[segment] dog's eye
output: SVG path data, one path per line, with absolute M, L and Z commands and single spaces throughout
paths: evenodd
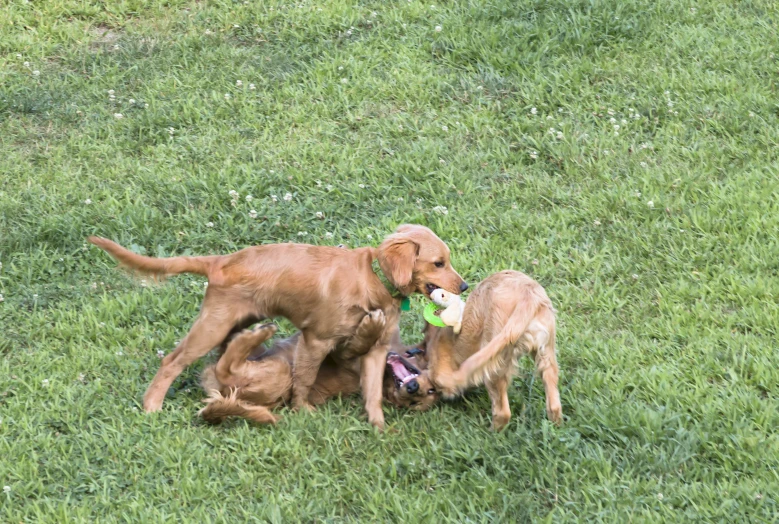
M 437 261 L 434 263 L 437 268 L 443 268 L 445 265 L 446 264 L 442 261 Z
M 436 390 L 433 388 L 432 388 L 428 390 L 427 394 L 430 395 L 435 394 Z

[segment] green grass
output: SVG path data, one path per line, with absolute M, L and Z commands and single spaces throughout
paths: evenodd
M 0 390 L 0 486 L 0 522 L 317 521 L 639 521 L 776 522 L 779 517 L 778 361 L 779 285 L 779 104 L 779 19 L 774 1 L 537 0 L 442 3 L 323 0 L 319 3 L 129 0 L 54 0 L 47 2 L 5 2 L 0 8 Z M 365 421 L 359 398 L 335 401 L 311 415 L 288 413 L 278 428 L 255 427 L 241 421 L 210 428 L 197 420 L 199 362 L 178 379 L 162 413 L 147 417 L 139 411 L 142 395 L 158 366 L 157 350 L 168 352 L 187 331 L 202 298 L 203 280 L 186 275 L 149 288 L 119 272 L 105 254 L 83 244 L 88 234 L 103 235 L 151 255 L 226 253 L 251 244 L 299 240 L 321 244 L 373 245 L 403 221 L 427 224 L 450 244 L 456 269 L 471 283 L 506 267 L 525 271 L 546 287 L 559 312 L 559 356 L 565 425 L 557 430 L 544 419 L 543 389 L 526 362 L 510 391 L 513 420 L 503 434 L 489 432 L 489 400 L 484 389 L 420 415 L 387 409 L 388 432 L 379 435 Z M 422 323 L 420 302 L 401 324 L 405 339 L 415 339 Z M 233 207 L 228 190 L 241 194 Z

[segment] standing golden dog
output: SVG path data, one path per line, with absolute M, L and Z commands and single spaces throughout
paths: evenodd
M 508 423 L 511 415 L 508 400 L 507 389 L 516 366 L 517 358 L 528 353 L 535 361 L 536 368 L 544 383 L 547 417 L 558 425 L 562 420 L 562 410 L 558 388 L 558 367 L 555 350 L 555 316 L 553 306 L 543 287 L 525 274 L 515 271 L 503 271 L 492 275 L 480 283 L 467 299 L 460 334 L 455 337 L 452 328 L 439 328 L 428 324 L 425 333 L 425 346 L 429 363 L 429 376 L 444 396 L 450 398 L 460 394 L 465 388 L 485 383 L 492 402 L 493 429 L 500 430 Z
M 372 347 L 354 348 L 344 358 L 361 358 L 360 374 L 362 391 L 369 421 L 378 428 L 383 428 L 382 386 L 386 355 L 392 342 L 399 340 L 400 297 L 393 295 L 372 268 L 373 261 L 377 259 L 382 272 L 400 295 L 407 296 L 413 293 L 428 295 L 439 287 L 454 293 L 460 293 L 469 287 L 451 266 L 449 248 L 430 229 L 417 225 L 402 225 L 377 248 L 346 249 L 296 244 L 257 245 L 225 256 L 155 258 L 138 255 L 107 239 L 90 236 L 89 241 L 106 251 L 123 265 L 138 271 L 161 275 L 189 272 L 206 276 L 209 283 L 199 316 L 187 335 L 173 352 L 166 356 L 144 397 L 144 409 L 148 412 L 160 410 L 166 392 L 175 378 L 190 364 L 224 341 L 231 332 L 266 318 L 282 316 L 290 320 L 301 332 L 297 347 L 293 372 L 293 406 L 312 409 L 309 400 L 309 392 L 322 362 L 340 343 L 350 338 L 367 312 L 377 309 L 384 313 L 387 325 Z

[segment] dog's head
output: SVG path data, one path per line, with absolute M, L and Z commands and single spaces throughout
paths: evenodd
M 420 225 L 401 225 L 394 233 L 386 237 L 378 249 L 378 259 L 381 270 L 394 286 L 405 296 L 417 292 L 429 297 L 432 292 L 440 288 L 457 295 L 468 289 L 468 286 L 451 265 L 449 247 L 428 228 Z
M 430 408 L 438 399 L 438 393 L 429 377 L 412 363 L 416 357 L 401 357 L 398 353 L 390 352 L 387 357 L 386 370 L 388 377 L 391 381 L 385 381 L 385 398 L 397 406 L 404 407 L 419 411 L 424 411 Z

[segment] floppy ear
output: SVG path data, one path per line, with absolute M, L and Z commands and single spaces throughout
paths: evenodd
M 419 251 L 419 246 L 408 235 L 396 233 L 386 237 L 379 247 L 378 259 L 381 270 L 391 283 L 405 296 L 409 295 L 415 290 L 412 284 L 414 267 Z

